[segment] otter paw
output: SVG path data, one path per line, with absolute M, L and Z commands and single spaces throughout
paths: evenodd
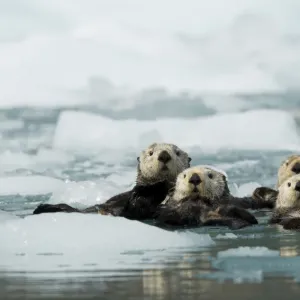
M 280 223 L 280 225 L 282 225 L 284 229 L 289 230 L 299 230 L 300 228 L 300 218 L 285 218 L 287 219 L 283 219 Z
M 54 204 L 56 205 L 48 204 L 41 204 L 34 210 L 33 214 L 49 213 L 62 212 L 69 212 L 67 213 L 74 212 L 78 212 L 78 210 L 66 204 Z
M 232 219 L 229 221 L 231 221 L 228 226 L 231 230 L 236 230 L 246 227 L 251 225 L 249 224 L 258 224 L 256 223 L 251 223 L 244 220 L 238 219 Z
M 230 206 L 225 206 L 220 209 L 219 212 L 222 216 L 245 221 L 251 224 L 258 224 L 258 222 L 254 215 L 245 209 L 235 206 L 228 205 Z
M 98 209 L 97 213 L 103 215 L 111 215 L 109 212 L 102 208 L 101 208 L 99 209 Z
M 221 218 L 219 219 L 210 219 L 203 223 L 203 226 L 225 226 L 232 230 L 235 230 L 243 228 L 249 226 L 249 223 L 245 221 L 240 219 L 228 218 Z
M 259 206 L 270 208 L 274 208 L 278 193 L 278 191 L 272 189 L 267 187 L 260 187 L 255 189 L 252 195 L 252 197 L 257 203 L 258 201 Z

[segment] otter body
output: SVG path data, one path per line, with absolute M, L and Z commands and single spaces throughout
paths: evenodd
M 266 187 L 262 187 L 256 188 L 252 196 L 258 201 L 265 201 L 269 202 L 274 203 L 273 207 L 274 209 L 276 201 L 278 194 L 278 190 L 279 188 L 286 180 L 295 175 L 300 174 L 300 155 L 299 155 L 294 154 L 289 156 L 280 164 L 277 175 L 277 182 L 275 188 L 275 189 L 270 188 Z
M 300 174 L 289 177 L 286 181 L 284 181 L 279 188 L 275 208 L 272 213 L 271 219 L 269 221 L 270 224 L 277 224 L 282 225 L 284 229 L 300 229 Z
M 295 175 L 300 174 L 300 155 L 294 154 L 289 156 L 280 164 L 280 165 L 277 176 L 277 183 L 275 188 L 278 190 L 282 183 L 284 182 L 289 178 Z
M 252 209 L 254 210 L 264 208 L 271 208 L 274 206 L 274 202 L 263 199 L 256 199 L 252 197 L 234 197 L 230 192 L 228 185 L 226 176 L 222 173 L 214 169 L 207 167 L 196 166 L 188 169 L 189 173 L 194 171 L 196 177 L 200 177 L 201 182 L 205 182 L 205 185 L 200 185 L 202 195 L 207 198 L 215 205 L 219 205 L 223 204 L 228 205 L 234 205 L 246 209 Z M 184 193 L 189 193 L 190 191 L 185 189 L 185 182 L 184 178 L 188 175 L 184 173 L 179 176 L 183 176 L 183 178 L 178 177 L 178 181 L 176 184 L 176 191 L 174 192 L 172 197 L 176 200 L 177 199 L 182 199 L 187 195 Z M 183 187 L 181 189 L 181 183 Z
M 155 143 L 146 148 L 137 159 L 138 160 L 136 184 L 132 190 L 122 193 L 111 198 L 103 204 L 95 205 L 87 208 L 83 210 L 79 210 L 65 204 L 55 204 L 57 205 L 43 204 L 39 205 L 32 214 L 37 214 L 51 212 L 63 212 L 98 213 L 105 215 L 109 214 L 115 216 L 121 216 L 130 219 L 143 220 L 152 218 L 157 207 L 166 197 L 170 188 L 173 187 L 177 176 L 180 172 L 189 167 L 191 159 L 188 154 L 175 145 L 162 143 L 160 144 Z
M 258 223 L 255 217 L 249 212 L 241 207 L 232 204 L 234 198 L 230 195 L 225 176 L 221 173 L 207 167 L 198 166 L 196 167 L 188 168 L 178 175 L 175 187 L 163 204 L 159 206 L 158 210 L 155 216 L 157 223 L 174 226 L 211 226 L 216 225 L 223 226 L 227 226 L 232 229 L 236 229 Z

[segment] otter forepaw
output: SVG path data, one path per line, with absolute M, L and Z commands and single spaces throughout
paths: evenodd
M 61 212 L 65 212 L 69 213 L 74 212 L 78 212 L 80 211 L 66 204 L 53 204 L 55 205 L 49 204 L 41 204 L 34 210 L 33 214 L 52 213 Z
M 280 225 L 282 225 L 284 229 L 289 230 L 300 230 L 300 218 L 285 218 L 287 219 L 283 219 L 280 223 Z
M 251 224 L 258 224 L 258 222 L 254 215 L 252 214 L 248 211 L 247 210 L 236 206 L 228 205 L 229 206 L 224 206 L 221 208 L 220 208 L 219 212 L 222 216 L 237 219 L 242 220 L 247 222 Z
M 210 219 L 203 223 L 203 226 L 225 226 L 232 230 L 235 230 L 243 228 L 249 226 L 249 223 L 245 221 L 240 219 L 228 218 L 217 218 L 215 219 Z
M 229 220 L 231 221 L 228 226 L 231 230 L 236 230 L 249 226 L 249 223 L 252 224 L 256 224 L 258 223 L 254 223 L 248 222 L 244 220 L 238 219 L 233 219 Z
M 274 208 L 278 194 L 278 191 L 272 189 L 267 187 L 260 187 L 255 189 L 252 195 L 252 198 L 257 202 L 259 206 L 269 208 Z

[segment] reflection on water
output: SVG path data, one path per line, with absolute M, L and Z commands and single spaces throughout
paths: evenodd
M 294 257 L 299 255 L 299 251 L 297 250 L 297 246 L 292 246 L 294 247 L 280 247 L 280 256 L 285 257 Z
M 154 265 L 143 265 L 141 269 L 105 271 L 98 269 L 93 272 L 82 272 L 77 276 L 73 273 L 57 274 L 57 279 L 52 272 L 51 277 L 46 274 L 15 274 L 2 272 L 0 276 L 0 299 L 91 299 L 95 298 L 102 299 L 254 299 L 258 300 L 273 299 L 294 299 L 299 297 L 300 291 L 300 263 L 299 250 L 300 234 L 295 232 L 282 231 L 275 227 L 256 226 L 229 233 L 227 230 L 208 229 L 214 239 L 217 245 L 172 254 L 172 258 Z

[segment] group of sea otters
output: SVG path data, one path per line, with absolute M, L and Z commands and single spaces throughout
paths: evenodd
M 140 153 L 138 158 L 136 182 L 134 187 L 129 191 L 114 196 L 102 204 L 97 204 L 82 210 L 74 208 L 66 204 L 41 204 L 34 210 L 33 214 L 64 212 L 69 213 L 73 212 L 82 213 L 98 213 L 104 215 L 123 217 L 128 219 L 141 221 L 152 220 L 155 225 L 162 227 L 181 228 L 205 226 L 226 226 L 232 229 L 238 229 L 258 223 L 256 217 L 248 210 L 268 209 L 272 211 L 269 223 L 282 225 L 284 229 L 295 230 L 300 229 L 300 155 L 290 155 L 279 167 L 277 184 L 275 188 L 261 187 L 255 189 L 251 197 L 244 197 L 238 198 L 231 195 L 228 185 L 226 175 L 212 167 L 202 166 L 191 166 L 191 157 L 176 145 L 165 143 L 153 143 Z

